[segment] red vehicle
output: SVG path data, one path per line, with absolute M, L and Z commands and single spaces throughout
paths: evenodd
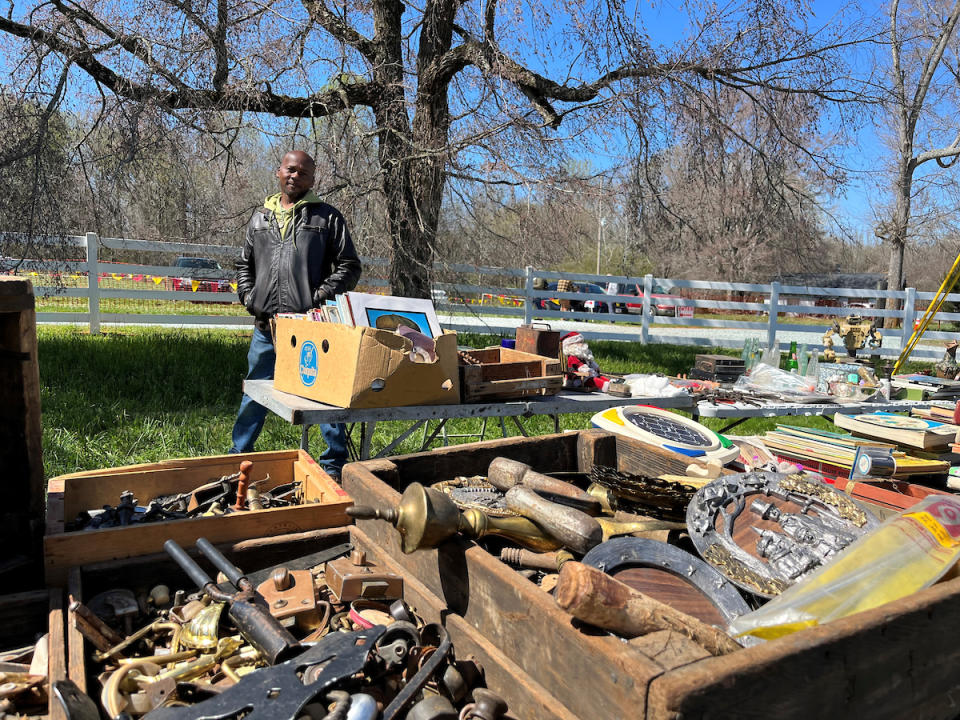
M 694 308 L 690 306 L 682 306 L 663 300 L 678 301 L 683 300 L 681 296 L 669 293 L 658 284 L 654 283 L 650 300 L 651 311 L 656 315 L 661 316 L 690 318 L 694 317 Z M 610 283 L 607 290 L 608 294 L 625 295 L 631 295 L 638 298 L 638 302 L 627 302 L 625 307 L 619 302 L 614 304 L 614 311 L 618 313 L 626 312 L 636 314 L 642 313 L 643 307 L 643 289 L 642 285 L 633 284 L 629 285 L 618 285 L 614 283 Z
M 186 277 L 174 277 L 170 279 L 173 291 L 193 291 L 192 283 L 195 278 L 200 283 L 197 290 L 203 292 L 231 292 L 230 280 L 219 277 L 211 277 L 211 275 L 222 274 L 223 269 L 217 261 L 209 258 L 185 257 L 178 257 L 174 265 L 175 268 L 183 268 Z

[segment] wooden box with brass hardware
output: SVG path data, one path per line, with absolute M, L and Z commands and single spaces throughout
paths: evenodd
M 413 574 L 398 564 L 395 557 L 354 525 L 215 545 L 229 560 L 250 575 L 260 575 L 272 571 L 266 582 L 284 585 L 286 580 L 278 568 L 296 564 L 299 558 L 342 548 L 355 554 L 344 558 L 351 562 L 361 559 L 378 572 L 403 577 L 403 598 L 411 613 L 427 622 L 442 623 L 449 634 L 457 657 L 473 658 L 482 669 L 486 685 L 502 696 L 509 706 L 509 713 L 503 720 L 583 720 L 569 711 L 527 673 L 525 668 L 494 645 L 461 617 L 457 615 Z M 71 569 L 69 576 L 69 592 L 71 599 L 86 602 L 118 585 L 138 591 L 163 582 L 172 590 L 190 586 L 190 582 L 182 570 L 166 555 L 160 554 L 85 565 Z M 100 690 L 96 677 L 102 665 L 95 661 L 93 644 L 76 630 L 71 613 L 68 619 L 69 675 L 95 697 Z M 209 573 L 213 569 L 204 557 L 198 555 L 195 560 Z
M 366 555 L 362 550 L 356 549 L 349 556 L 330 561 L 326 567 L 326 580 L 334 596 L 342 602 L 351 602 L 358 599 L 375 600 L 395 600 L 403 597 L 403 578 L 393 573 L 385 572 L 367 559 Z
M 637 718 L 763 717 L 796 718 L 877 714 L 886 717 L 954 718 L 955 661 L 960 653 L 948 629 L 960 620 L 960 578 L 949 580 L 887 605 L 714 658 L 699 645 L 672 631 L 657 631 L 628 641 L 584 631 L 547 594 L 462 534 L 451 537 L 437 547 L 404 554 L 401 536 L 391 524 L 380 519 L 362 519 L 357 525 L 406 571 L 414 575 L 457 614 L 520 665 L 562 705 L 578 717 L 602 719 Z M 353 464 L 345 468 L 344 485 L 359 506 L 396 508 L 405 489 L 429 477 L 434 482 L 459 476 L 486 475 L 492 460 L 501 456 L 524 462 L 536 470 L 558 472 L 588 471 L 593 463 L 652 476 L 685 474 L 690 466 L 705 472 L 711 470 L 690 458 L 595 430 L 533 438 L 511 438 Z
M 502 347 L 490 347 L 485 349 L 464 351 L 460 352 L 460 388 L 463 402 L 481 402 L 498 399 L 502 400 L 519 398 L 536 395 L 554 395 L 562 388 L 563 377 L 560 360 L 556 357 L 545 357 Z
M 220 542 L 339 526 L 349 522 L 343 510 L 352 503 L 346 492 L 303 450 L 291 450 L 180 459 L 70 474 L 50 479 L 48 487 L 46 534 L 44 538 L 44 559 L 46 578 L 49 585 L 65 585 L 67 571 L 71 566 L 143 555 L 160 551 L 165 540 L 172 539 L 183 545 L 191 545 L 199 536 Z M 193 507 L 197 497 L 205 497 L 197 489 L 217 485 L 217 479 L 237 474 L 240 463 L 246 460 L 253 462 L 249 484 L 262 494 L 290 484 L 299 485 L 302 503 L 259 510 L 250 509 L 222 514 L 206 514 L 196 517 L 129 524 L 125 526 L 67 531 L 68 525 L 81 513 L 102 507 L 116 505 L 123 494 L 130 493 L 140 506 L 159 496 L 190 494 L 188 507 Z

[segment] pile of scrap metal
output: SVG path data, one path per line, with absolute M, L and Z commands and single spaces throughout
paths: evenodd
M 43 635 L 35 644 L 0 652 L 0 717 L 21 717 L 46 715 L 48 706 L 47 687 L 48 663 L 48 635 Z
M 270 475 L 256 481 L 252 481 L 253 462 L 242 461 L 238 472 L 209 480 L 187 492 L 155 497 L 142 505 L 130 490 L 121 493 L 117 507 L 106 505 L 99 509 L 80 512 L 75 520 L 67 524 L 66 531 L 99 529 L 168 520 L 227 514 L 233 512 L 290 506 L 301 502 L 299 482 L 272 487 L 268 492 L 260 487 L 270 481 Z
M 557 604 L 580 620 L 629 638 L 660 630 L 678 631 L 715 656 L 725 654 L 760 640 L 733 637 L 726 631 L 732 621 L 807 577 L 879 524 L 876 518 L 815 475 L 754 472 L 714 478 L 643 477 L 595 466 L 591 474 L 568 473 L 542 474 L 519 462 L 499 457 L 491 463 L 487 475 L 440 482 L 428 488 L 414 482 L 406 488 L 396 508 L 352 507 L 347 512 L 357 518 L 378 518 L 393 523 L 400 533 L 404 553 L 435 547 L 458 532 L 474 539 L 555 596 Z
M 446 630 L 440 625 L 423 623 L 403 600 L 404 578 L 380 571 L 349 543 L 247 576 L 206 540 L 198 539 L 197 548 L 227 580 L 218 584 L 177 544 L 169 540 L 164 548 L 200 590 L 171 590 L 163 584 L 138 594 L 128 589 L 112 590 L 69 607 L 77 628 L 96 649 L 92 659 L 102 667 L 100 703 L 107 717 L 143 716 L 152 720 L 195 720 L 201 718 L 269 718 L 277 720 L 344 720 L 472 718 L 476 720 L 498 720 L 508 711 L 500 696 L 482 686 L 482 669 L 472 660 L 457 658 Z M 93 718 L 98 712 L 91 699 L 74 696 L 76 706 L 86 702 Z

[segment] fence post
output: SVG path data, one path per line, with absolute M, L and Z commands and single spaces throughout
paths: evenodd
M 653 283 L 653 278 L 652 274 L 645 274 L 643 282 L 643 296 L 641 318 L 641 343 L 646 345 L 649 341 L 650 320 L 651 312 L 651 298 Z
M 780 283 L 775 281 L 771 285 L 771 289 L 769 301 L 768 324 L 768 328 L 767 349 L 772 348 L 776 340 L 778 322 Z
M 528 264 L 525 268 L 524 297 L 524 324 L 531 324 L 533 316 L 533 299 L 531 295 L 533 288 L 533 267 Z
M 88 274 L 88 297 L 89 329 L 90 335 L 96 335 L 100 333 L 100 300 L 99 277 L 98 248 L 99 243 L 97 233 L 86 233 L 87 270 Z
M 916 317 L 916 289 L 912 287 L 905 289 L 905 293 L 903 309 L 901 341 L 901 349 L 906 346 L 913 332 L 913 328 Z

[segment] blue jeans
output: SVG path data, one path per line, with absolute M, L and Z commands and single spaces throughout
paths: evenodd
M 262 430 L 268 410 L 245 394 L 242 398 L 236 421 L 232 433 L 232 442 L 231 453 L 252 452 L 255 442 Z M 249 380 L 273 379 L 276 355 L 270 336 L 255 327 L 248 355 L 248 372 L 245 378 Z M 319 463 L 331 475 L 339 476 L 348 456 L 346 441 L 346 429 L 344 423 L 318 425 L 328 449 L 319 457 Z

